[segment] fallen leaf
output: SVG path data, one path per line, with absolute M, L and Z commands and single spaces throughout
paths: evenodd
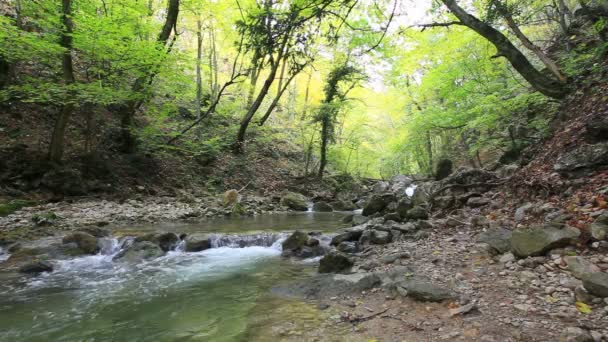
M 588 305 L 582 302 L 576 302 L 575 305 L 579 311 L 580 312 L 584 314 L 588 314 L 591 313 L 592 310 L 591 309 Z

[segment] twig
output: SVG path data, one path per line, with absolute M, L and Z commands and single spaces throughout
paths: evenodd
M 385 310 L 363 317 L 351 319 L 348 321 L 353 324 L 357 324 L 373 319 L 373 318 L 382 314 L 389 310 L 389 308 L 386 308 Z

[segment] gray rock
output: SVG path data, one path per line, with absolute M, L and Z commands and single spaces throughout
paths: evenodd
M 515 256 L 510 252 L 504 254 L 499 258 L 499 262 L 502 264 L 504 264 L 515 261 Z
M 471 197 L 467 200 L 466 204 L 468 207 L 475 208 L 482 207 L 488 205 L 491 201 L 492 200 L 482 197 Z
M 554 166 L 554 170 L 563 174 L 568 174 L 588 171 L 594 169 L 599 166 L 608 164 L 608 142 L 599 143 L 590 145 L 581 145 L 570 151 L 563 153 L 558 157 L 557 162 Z
M 428 215 L 427 210 L 420 206 L 414 206 L 413 208 L 407 211 L 405 216 L 407 219 L 418 220 L 416 219 L 424 220 L 428 219 Z
M 358 241 L 363 233 L 365 227 L 361 226 L 357 226 L 347 229 L 346 229 L 341 233 L 333 237 L 331 241 L 330 245 L 336 246 L 343 242 L 348 241 Z
M 364 216 L 368 216 L 381 212 L 386 208 L 387 204 L 382 197 L 378 195 L 374 195 L 365 206 L 362 212 L 363 217 Z
M 366 223 L 370 220 L 370 218 L 365 216 L 359 215 L 355 215 L 352 222 L 353 226 L 357 226 L 362 225 Z
M 19 272 L 23 273 L 32 274 L 37 274 L 45 272 L 52 272 L 53 270 L 53 266 L 51 263 L 44 261 L 33 261 L 35 262 L 28 263 L 24 265 L 19 268 Z
M 386 244 L 391 242 L 391 233 L 386 231 L 376 230 L 371 230 L 370 242 L 374 244 Z
M 608 273 L 598 272 L 594 273 L 588 274 L 582 279 L 583 285 L 588 292 L 596 296 L 601 297 L 608 297 Z
M 439 302 L 449 299 L 455 298 L 451 291 L 443 287 L 435 285 L 428 279 L 420 277 L 412 277 L 404 281 L 399 282 L 396 286 L 404 288 L 407 292 L 407 296 L 420 301 Z
M 353 219 L 355 215 L 353 214 L 347 214 L 349 215 L 345 215 L 342 220 L 342 223 L 346 223 L 346 224 L 354 222 L 353 221 Z
M 601 215 L 591 224 L 590 229 L 591 234 L 594 239 L 599 240 L 605 240 L 608 235 L 608 213 L 606 213 Z
M 330 203 L 330 206 L 334 209 L 332 210 L 341 211 L 351 211 L 356 209 L 356 208 L 355 204 L 350 201 L 338 200 Z
M 156 244 L 152 242 L 148 241 L 136 241 L 130 246 L 124 249 L 114 257 L 114 260 L 117 260 L 135 263 L 157 258 L 164 255 L 163 250 Z
M 592 342 L 594 341 L 591 335 L 588 331 L 578 327 L 568 327 L 562 334 L 560 338 L 560 342 Z
M 516 222 L 520 222 L 524 220 L 528 211 L 529 211 L 533 208 L 533 204 L 531 203 L 527 203 L 517 208 L 515 213 L 514 215 L 514 219 Z
M 578 229 L 572 227 L 549 224 L 550 225 L 538 226 L 528 229 L 520 229 L 513 232 L 511 242 L 512 250 L 515 255 L 522 258 L 530 256 L 539 256 L 552 249 L 566 246 L 572 243 L 575 239 L 579 237 L 580 233 Z
M 296 283 L 278 286 L 272 289 L 273 293 L 280 296 L 293 297 L 307 299 L 320 299 L 338 296 L 352 295 L 359 294 L 363 291 L 369 290 L 381 284 L 381 280 L 379 276 L 373 273 L 356 273 L 354 274 L 320 274 Z
M 481 233 L 477 238 L 477 242 L 484 243 L 488 244 L 496 253 L 501 254 L 511 250 L 511 245 L 512 231 L 504 228 L 499 228 L 497 229 L 492 229 Z
M 567 263 L 567 268 L 576 278 L 580 279 L 584 278 L 591 273 L 601 272 L 600 271 L 599 267 L 582 257 L 580 256 L 566 256 L 562 258 Z
M 306 246 L 309 239 L 309 235 L 307 233 L 297 230 L 289 236 L 284 242 L 283 240 L 282 247 L 283 251 L 294 251 L 300 249 L 305 246 Z
M 320 261 L 319 266 L 318 273 L 336 273 L 344 271 L 352 267 L 353 263 L 346 255 L 336 252 L 331 252 L 323 257 Z
M 100 248 L 98 244 L 97 238 L 90 234 L 83 232 L 76 232 L 71 234 L 64 237 L 62 241 L 65 244 L 71 243 L 75 243 L 80 250 L 85 254 L 89 254 L 93 255 L 99 252 Z
M 346 253 L 352 254 L 358 252 L 358 243 L 354 241 L 344 241 L 337 245 L 337 250 L 341 252 Z
M 291 192 L 287 192 L 281 199 L 281 205 L 293 210 L 298 211 L 307 211 L 308 209 L 307 199 L 304 195 Z
M 386 192 L 389 188 L 389 183 L 385 181 L 380 181 L 373 185 L 372 191 L 377 194 Z
M 385 221 L 401 222 L 401 217 L 399 214 L 392 212 L 394 213 L 389 213 L 387 214 L 383 217 Z
M 332 212 L 333 210 L 332 206 L 330 206 L 327 202 L 321 201 L 314 203 L 312 209 L 316 212 Z
M 198 238 L 190 236 L 189 235 L 186 239 L 185 246 L 185 251 L 188 252 L 198 252 L 211 248 L 210 240 L 207 238 Z

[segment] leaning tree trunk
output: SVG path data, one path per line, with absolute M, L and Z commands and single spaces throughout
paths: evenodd
M 537 70 L 523 54 L 523 53 L 516 48 L 506 36 L 491 26 L 468 13 L 457 4 L 455 0 L 441 0 L 462 23 L 485 38 L 495 46 L 497 50 L 496 57 L 505 57 L 522 77 L 527 80 L 532 87 L 547 96 L 554 98 L 563 98 L 566 94 L 566 90 L 562 84 L 558 81 L 548 77 Z
M 136 140 L 131 131 L 134 125 L 134 119 L 135 113 L 144 101 L 144 99 L 136 99 L 130 100 L 121 106 L 118 111 L 121 118 L 121 125 L 122 143 L 121 150 L 125 153 L 133 153 L 136 149 Z M 165 47 L 173 29 L 176 25 L 179 12 L 179 4 L 180 0 L 169 0 L 165 22 L 157 38 L 157 43 Z M 145 91 L 147 85 L 155 75 L 155 70 L 150 70 L 147 75 L 137 78 L 132 87 L 132 92 L 137 94 Z
M 73 70 L 72 55 L 72 49 L 73 41 L 72 37 L 73 29 L 73 23 L 71 19 L 71 0 L 62 0 L 62 14 L 61 18 L 63 26 L 60 38 L 60 44 L 64 49 L 62 56 L 62 66 L 64 82 L 67 87 L 75 83 L 75 79 Z M 67 125 L 74 109 L 72 99 L 68 98 L 59 113 L 52 135 L 48 153 L 48 159 L 53 162 L 60 162 L 63 156 L 64 150 L 64 138 Z M 67 90 L 68 97 L 70 97 L 71 91 Z
M 563 75 L 560 69 L 555 62 L 544 53 L 541 48 L 537 46 L 525 36 L 518 26 L 515 22 L 513 18 L 509 13 L 506 13 L 503 15 L 509 27 L 526 48 L 533 52 L 553 74 L 560 82 L 564 84 L 567 82 L 567 78 Z

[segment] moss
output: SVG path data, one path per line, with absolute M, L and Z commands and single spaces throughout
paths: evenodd
M 35 205 L 35 202 L 20 199 L 16 199 L 5 203 L 0 203 L 0 217 L 8 216 L 9 215 L 25 207 L 31 206 Z

